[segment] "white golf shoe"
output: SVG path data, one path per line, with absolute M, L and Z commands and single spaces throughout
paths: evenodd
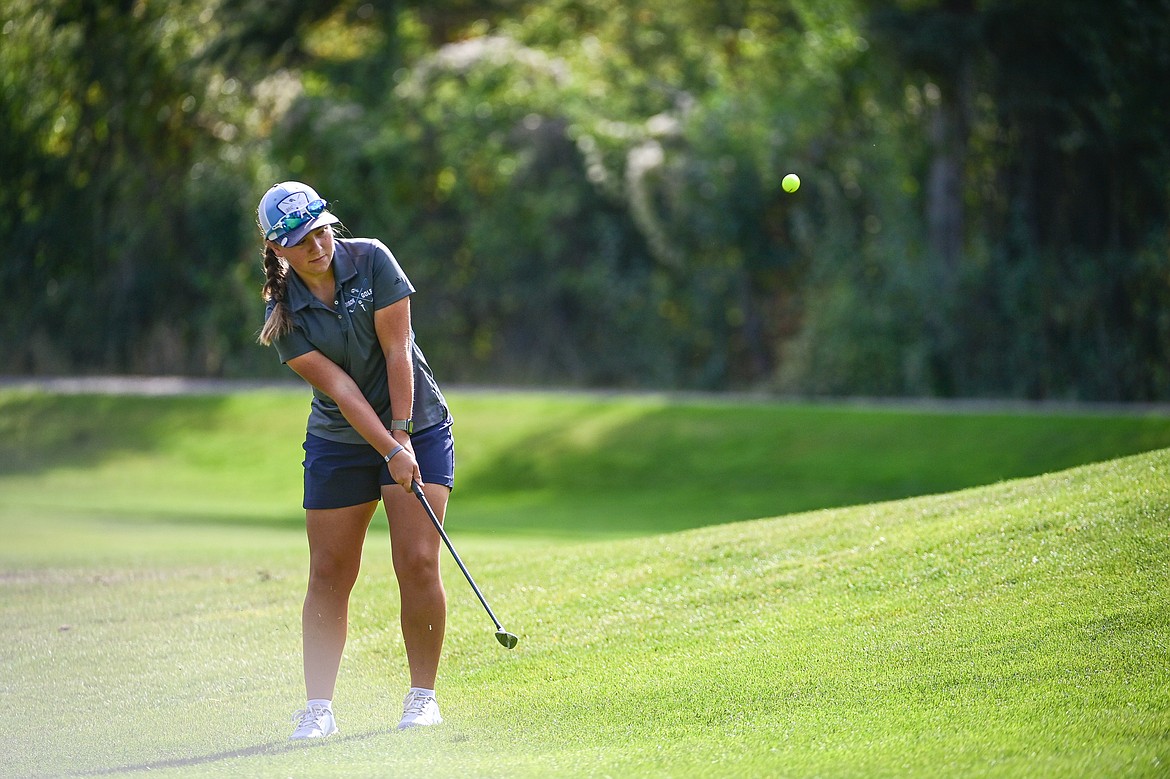
M 404 701 L 403 717 L 397 726 L 397 730 L 404 730 L 409 728 L 436 725 L 443 722 L 435 696 L 412 690 L 407 695 Z
M 295 713 L 291 718 L 296 730 L 289 736 L 289 740 L 297 740 L 317 738 L 322 738 L 338 732 L 338 728 L 331 707 L 319 704 L 313 704 Z

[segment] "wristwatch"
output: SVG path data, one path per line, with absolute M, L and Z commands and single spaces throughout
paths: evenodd
M 404 431 L 410 436 L 413 432 L 413 419 L 395 419 L 391 421 L 389 429 L 391 431 L 400 430 Z

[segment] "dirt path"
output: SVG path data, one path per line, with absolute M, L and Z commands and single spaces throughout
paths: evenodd
M 534 393 L 562 392 L 602 398 L 635 395 L 663 396 L 681 401 L 814 404 L 863 408 L 881 408 L 944 413 L 1050 413 L 1170 416 L 1170 403 L 1102 403 L 976 399 L 907 398 L 810 398 L 770 396 L 763 393 L 707 393 L 679 391 L 624 391 L 579 389 L 446 386 L 447 391 L 463 393 L 487 392 Z M 36 377 L 0 376 L 0 390 L 31 390 L 65 394 L 105 394 L 151 396 L 198 395 L 259 391 L 283 391 L 308 394 L 307 385 L 296 379 L 222 379 L 179 377 L 111 376 L 65 377 Z

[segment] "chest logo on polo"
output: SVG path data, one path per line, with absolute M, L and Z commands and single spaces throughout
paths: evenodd
M 352 288 L 347 290 L 345 304 L 348 312 L 352 314 L 359 306 L 363 312 L 370 310 L 367 305 L 372 303 L 373 293 L 372 289 L 367 288 L 365 289 Z

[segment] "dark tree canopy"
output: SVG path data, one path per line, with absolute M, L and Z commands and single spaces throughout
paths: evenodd
M 332 200 L 351 233 L 379 237 L 392 248 L 419 289 L 413 314 L 437 370 L 449 381 L 660 388 L 749 388 L 813 394 L 938 395 L 1127 400 L 1170 399 L 1170 46 L 1170 0 L 1050 0 L 727 0 L 713 4 L 655 0 L 309 0 L 128 2 L 0 0 L 0 224 L 8 249 L 0 274 L 19 292 L 0 315 L 0 358 L 8 373 L 122 372 L 252 376 L 281 372 L 274 355 L 253 342 L 262 312 L 254 203 L 269 183 L 302 177 Z M 792 170 L 805 182 L 797 194 L 783 193 L 779 179 Z

